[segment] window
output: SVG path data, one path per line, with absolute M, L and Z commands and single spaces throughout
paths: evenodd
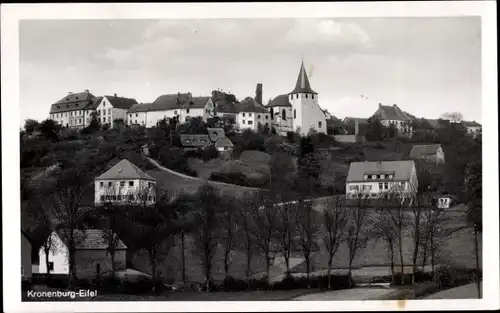
M 262 118 L 261 117 L 261 115 L 258 115 L 258 119 Z
M 125 181 L 121 181 L 120 183 L 120 187 L 124 187 L 125 185 Z
M 406 186 L 406 183 L 405 182 L 401 182 L 402 189 L 403 188 L 407 187 Z
M 300 98 L 299 97 L 298 93 L 297 95 L 296 93 L 296 99 Z
M 120 195 L 117 196 L 118 201 L 121 201 L 122 200 L 122 196 Z
M 364 176 L 364 180 L 367 180 L 368 179 L 368 175 L 365 174 Z
M 322 123 L 320 120 L 318 123 L 318 128 L 322 128 Z
M 383 183 L 379 183 L 379 190 L 382 190 L 383 188 Z
M 109 108 L 108 111 L 108 115 L 111 115 L 111 108 Z
M 117 197 L 116 195 L 112 195 L 112 200 L 115 201 L 116 201 Z
M 104 195 L 101 195 L 100 198 L 101 201 L 104 201 Z
M 268 115 L 265 116 L 266 120 L 270 117 Z
M 384 184 L 384 189 L 388 190 L 386 189 L 388 189 L 388 184 L 386 181 Z
M 290 95 L 290 100 L 293 100 L 293 95 Z
M 152 196 L 149 196 L 148 199 L 148 201 L 152 201 Z
M 137 124 L 137 118 L 135 121 L 135 124 Z
M 245 113 L 243 112 L 242 116 L 245 117 Z
M 133 187 L 134 185 L 134 181 L 129 181 L 129 187 Z
M 174 112 L 174 115 L 177 115 L 178 113 L 176 109 Z
M 282 119 L 285 120 L 286 120 L 286 112 L 284 108 L 282 111 Z
M 383 174 L 381 175 L 380 176 L 381 179 L 385 179 L 385 175 Z
M 374 180 L 376 179 L 376 175 L 371 175 L 371 179 Z
M 249 113 L 249 117 L 252 117 L 252 113 Z
M 248 123 L 248 125 L 253 125 L 253 121 L 249 120 Z
M 296 119 L 296 110 L 294 108 L 294 119 Z
M 312 94 L 312 99 L 314 99 L 314 94 Z
M 111 187 L 112 186 L 112 182 L 108 182 L 108 187 Z
M 138 117 L 138 116 L 137 112 L 135 116 Z
M 392 173 L 390 176 L 389 174 L 389 179 L 392 179 L 393 177 Z
M 186 109 L 186 113 L 188 114 L 190 110 L 191 109 Z
M 153 183 L 149 182 L 148 183 L 148 188 L 152 188 L 153 187 Z
M 245 120 L 242 120 L 242 123 L 245 124 Z
M 105 108 L 106 104 L 105 101 L 103 101 L 103 105 Z
M 348 188 L 352 191 L 355 191 L 353 190 L 358 191 L 359 190 L 359 186 L 356 185 L 352 185 Z
M 306 100 L 308 98 L 308 94 L 305 94 Z

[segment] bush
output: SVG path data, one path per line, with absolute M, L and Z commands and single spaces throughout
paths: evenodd
M 208 161 L 212 159 L 218 158 L 219 154 L 217 149 L 215 147 L 211 146 L 206 148 L 205 148 L 202 153 L 202 157 L 204 161 Z
M 445 288 L 458 286 L 470 283 L 476 281 L 476 270 L 467 268 L 451 266 L 446 266 L 436 269 L 434 280 L 438 284 L 440 288 Z M 478 274 L 480 279 L 482 279 L 482 271 L 478 271 L 477 276 Z
M 212 172 L 209 178 L 209 180 L 211 180 L 225 183 L 238 185 L 242 186 L 246 186 L 247 182 L 246 176 L 244 174 L 237 172 L 230 172 L 226 173 L 220 172 Z
M 308 284 L 307 277 L 301 277 L 297 278 L 292 276 L 288 276 L 281 281 L 273 285 L 273 289 L 282 290 L 300 289 L 304 289 L 308 288 Z M 331 290 L 348 289 L 353 286 L 352 278 L 348 275 L 330 275 L 331 283 Z M 322 275 L 310 277 L 310 288 L 328 289 L 328 275 Z

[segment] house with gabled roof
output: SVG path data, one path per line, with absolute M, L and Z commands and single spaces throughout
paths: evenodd
M 387 127 L 394 125 L 400 134 L 407 135 L 412 135 L 413 131 L 411 124 L 413 118 L 403 111 L 395 104 L 392 106 L 386 106 L 379 103 L 379 107 L 372 117 L 380 120 L 381 124 Z
M 400 161 L 351 162 L 346 181 L 346 197 L 355 197 L 361 195 L 372 198 L 377 198 L 385 194 L 393 192 L 408 194 L 413 194 L 417 192 L 418 184 L 415 162 L 412 160 L 404 160 Z
M 156 201 L 156 179 L 147 174 L 131 162 L 126 159 L 122 160 L 102 174 L 94 179 L 95 196 L 94 201 L 95 205 L 106 205 L 107 203 L 120 204 L 128 204 L 153 205 Z
M 195 150 L 200 149 L 204 149 L 212 145 L 209 135 L 205 134 L 181 134 L 180 137 L 180 141 L 184 151 Z
M 83 230 L 73 230 L 73 236 L 76 250 L 75 255 L 75 264 L 76 276 L 79 278 L 94 278 L 98 275 L 104 274 L 112 270 L 112 259 L 109 248 L 111 241 L 114 252 L 114 260 L 115 270 L 121 270 L 126 268 L 126 258 L 127 246 L 120 240 L 116 234 L 108 230 L 92 229 L 87 229 Z M 69 274 L 69 236 L 72 230 L 66 229 L 59 229 L 50 233 L 52 246 L 48 258 L 48 269 L 47 267 L 46 256 L 43 246 L 39 250 L 39 273 L 44 274 L 48 272 L 52 274 Z
M 429 145 L 414 145 L 411 150 L 409 156 L 410 159 L 424 159 L 433 162 L 437 164 L 441 164 L 445 162 L 445 157 L 444 152 L 440 144 L 431 144 Z
M 255 131 L 262 127 L 267 126 L 271 129 L 271 119 L 269 111 L 260 103 L 256 99 L 248 97 L 240 102 L 235 104 L 237 112 L 237 123 L 239 130 L 250 129 Z
M 295 88 L 290 93 L 277 96 L 268 105 L 273 121 L 273 126 L 277 129 L 279 133 L 283 135 L 290 131 L 297 131 L 303 135 L 308 134 L 311 129 L 321 133 L 327 133 L 327 127 L 326 122 L 327 116 L 318 103 L 318 93 L 312 89 L 304 66 L 304 62 L 302 62 L 296 82 Z
M 83 92 L 75 93 L 69 91 L 68 95 L 62 98 L 58 101 L 52 104 L 49 113 L 49 118 L 64 127 L 79 129 L 86 127 L 90 124 L 91 116 L 95 109 L 99 98 L 90 93 L 88 89 Z
M 127 111 L 132 107 L 138 103 L 135 99 L 131 98 L 127 98 L 119 96 L 116 93 L 112 96 L 103 96 L 98 103 L 96 109 L 97 116 L 100 121 L 102 125 L 109 124 L 110 128 L 114 128 L 117 127 L 115 121 L 120 120 L 126 123 L 127 119 Z
M 194 117 L 202 117 L 205 122 L 208 117 L 214 116 L 213 115 L 214 106 L 211 97 L 205 96 L 193 97 L 191 93 L 187 93 L 167 94 L 159 96 L 153 103 L 137 106 L 133 106 L 127 113 L 127 125 L 134 125 L 138 124 L 149 128 L 157 126 L 160 121 L 165 119 L 168 120 L 174 118 L 180 123 L 184 123 Z
M 467 129 L 467 132 L 469 135 L 476 136 L 481 133 L 482 129 L 482 125 L 478 123 L 475 121 L 462 121 L 462 125 Z

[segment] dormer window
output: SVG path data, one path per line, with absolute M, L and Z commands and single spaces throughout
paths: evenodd
M 389 179 L 393 179 L 393 175 L 391 175 L 393 174 L 389 175 Z
M 368 179 L 368 175 L 365 174 L 364 176 L 364 180 L 367 180 Z
M 385 175 L 383 174 L 379 176 L 381 176 L 381 179 L 385 179 Z
M 186 113 L 189 113 L 190 109 L 188 109 L 190 108 L 186 109 Z

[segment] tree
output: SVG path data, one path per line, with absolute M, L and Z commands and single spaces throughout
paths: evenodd
M 441 115 L 441 118 L 445 120 L 449 120 L 452 123 L 460 123 L 463 119 L 463 115 L 459 112 L 448 112 Z
M 181 134 L 208 134 L 208 132 L 206 126 L 201 117 L 192 117 L 186 122 L 178 126 L 178 133 Z
M 226 285 L 229 277 L 229 267 L 232 261 L 231 258 L 231 254 L 234 250 L 236 245 L 238 227 L 237 220 L 237 214 L 235 208 L 240 207 L 240 205 L 236 205 L 237 203 L 236 199 L 229 196 L 221 198 L 221 210 L 222 210 L 220 219 L 222 232 L 221 237 L 221 243 L 223 246 L 223 251 L 224 255 L 223 259 L 224 263 L 224 272 L 225 276 L 224 281 Z
M 40 123 L 36 120 L 32 119 L 27 119 L 25 120 L 24 129 L 26 133 L 32 133 L 40 127 Z
M 381 123 L 379 119 L 375 117 L 370 117 L 372 118 L 369 118 L 367 122 L 368 122 L 366 135 L 366 139 L 369 141 L 379 141 L 383 140 L 385 131 L 385 127 Z
M 42 121 L 39 127 L 41 134 L 51 141 L 59 141 L 59 137 L 58 134 L 60 130 L 61 127 L 54 121 L 49 119 L 45 119 L 47 120 Z
M 270 270 L 274 257 L 275 250 L 273 245 L 273 241 L 276 237 L 279 224 L 279 215 L 271 196 L 268 192 L 263 190 L 255 193 L 249 201 L 249 207 L 253 226 L 251 230 L 252 238 L 254 238 L 255 245 L 266 258 L 266 272 L 268 285 L 270 285 Z
M 102 229 L 104 242 L 105 242 L 107 246 L 106 251 L 110 255 L 111 261 L 112 272 L 112 276 L 116 274 L 115 261 L 116 250 L 120 241 L 120 240 L 117 234 L 118 225 L 124 220 L 120 219 L 121 215 L 121 211 L 119 207 L 111 201 L 106 201 L 102 206 L 97 208 L 99 213 L 103 218 Z M 104 193 L 110 196 L 116 195 L 113 189 L 109 189 Z M 105 194 L 105 199 L 109 199 L 112 197 L 108 197 L 107 198 Z
M 348 221 L 348 212 L 340 197 L 326 199 L 325 208 L 323 214 L 323 228 L 324 230 L 323 241 L 328 252 L 328 288 L 331 288 L 331 272 L 333 259 L 337 251 L 344 239 L 344 231 Z
M 297 206 L 295 222 L 295 228 L 298 235 L 299 247 L 306 264 L 306 275 L 308 284 L 308 288 L 310 288 L 311 257 L 313 252 L 317 251 L 318 248 L 317 243 L 317 237 L 319 229 L 319 224 L 316 219 L 312 201 L 301 198 L 297 202 Z
M 349 256 L 348 270 L 351 277 L 352 273 L 352 264 L 356 255 L 360 250 L 365 248 L 369 239 L 368 233 L 363 230 L 368 228 L 369 219 L 368 212 L 368 200 L 359 195 L 358 196 L 354 204 L 349 206 L 349 215 L 347 227 L 347 232 L 345 240 L 348 248 Z
M 243 240 L 243 247 L 245 251 L 246 257 L 246 268 L 245 275 L 247 282 L 247 287 L 249 290 L 250 286 L 251 263 L 253 255 L 256 249 L 255 239 L 253 235 L 253 230 L 255 229 L 255 225 L 253 219 L 252 210 L 253 206 L 253 199 L 254 195 L 248 193 L 247 192 L 243 198 L 242 209 L 237 215 L 239 230 L 241 232 Z
M 472 160 L 467 164 L 465 174 L 465 184 L 464 188 L 465 197 L 467 202 L 468 210 L 467 218 L 470 224 L 472 224 L 474 230 L 476 265 L 476 279 L 478 292 L 478 296 L 480 299 L 481 295 L 479 272 L 480 268 L 479 263 L 478 233 L 482 232 L 482 162 L 480 157 L 476 159 Z
M 210 285 L 212 273 L 213 259 L 218 245 L 222 238 L 220 214 L 220 199 L 217 191 L 209 185 L 203 185 L 198 190 L 197 197 L 198 195 L 197 204 L 198 210 L 193 213 L 193 221 L 196 226 L 192 230 L 195 240 L 195 245 L 198 256 L 201 260 L 205 276 L 206 291 L 210 291 Z
M 131 200 L 127 206 L 127 211 L 128 219 L 127 227 L 136 246 L 143 249 L 147 252 L 150 264 L 151 275 L 153 280 L 157 280 L 157 270 L 158 260 L 161 255 L 167 257 L 174 243 L 174 236 L 180 232 L 180 226 L 178 222 L 178 216 L 179 216 L 177 204 L 171 199 L 166 191 L 158 191 L 155 193 L 160 195 L 153 204 L 149 201 L 150 194 L 149 190 L 144 189 L 138 191 L 134 196 L 135 200 Z
M 77 246 L 85 240 L 85 232 L 83 228 L 83 222 L 86 210 L 85 203 L 90 202 L 88 190 L 89 182 L 85 172 L 81 170 L 79 164 L 72 163 L 69 167 L 59 170 L 56 174 L 56 181 L 54 186 L 48 186 L 42 203 L 46 208 L 50 208 L 51 212 L 54 217 L 56 222 L 55 227 L 61 239 L 66 245 L 68 249 L 69 262 L 69 273 L 68 277 L 70 286 L 73 278 L 76 276 L 76 261 L 75 256 Z
M 389 211 L 385 208 L 377 209 L 377 217 L 375 221 L 372 233 L 375 239 L 375 244 L 378 239 L 380 239 L 384 241 L 388 248 L 388 252 L 390 260 L 390 266 L 392 279 L 392 283 L 395 283 L 395 263 L 394 259 L 395 255 L 396 244 L 398 236 L 397 232 L 393 226 L 391 216 Z
M 87 131 L 94 132 L 95 132 L 101 129 L 101 125 L 100 120 L 97 115 L 97 113 L 96 111 L 92 111 L 90 115 L 90 122 L 88 128 L 87 126 Z
M 411 214 L 409 219 L 410 229 L 410 233 L 412 240 L 413 245 L 412 262 L 412 284 L 415 283 L 415 273 L 417 270 L 417 260 L 419 253 L 419 249 L 421 245 L 421 241 L 423 236 L 422 232 L 424 227 L 423 212 L 429 208 L 425 206 L 430 202 L 426 195 L 420 194 L 413 198 L 413 202 L 411 204 Z
M 404 198 L 404 194 L 394 191 L 386 197 L 388 205 L 387 211 L 388 210 L 392 228 L 393 227 L 396 232 L 396 243 L 398 248 L 400 265 L 401 273 L 401 284 L 404 285 L 404 258 L 403 251 L 404 241 L 404 237 L 403 233 L 409 224 L 408 217 L 405 211 L 406 205 L 410 202 Z
M 275 205 L 278 212 L 279 223 L 277 227 L 277 240 L 279 249 L 285 261 L 286 271 L 286 275 L 290 275 L 290 259 L 292 251 L 294 248 L 294 244 L 293 239 L 296 233 L 295 226 L 295 221 L 297 206 L 295 201 L 294 201 L 289 189 L 285 183 L 279 185 L 280 189 L 274 187 L 273 192 L 277 193 L 279 205 Z

